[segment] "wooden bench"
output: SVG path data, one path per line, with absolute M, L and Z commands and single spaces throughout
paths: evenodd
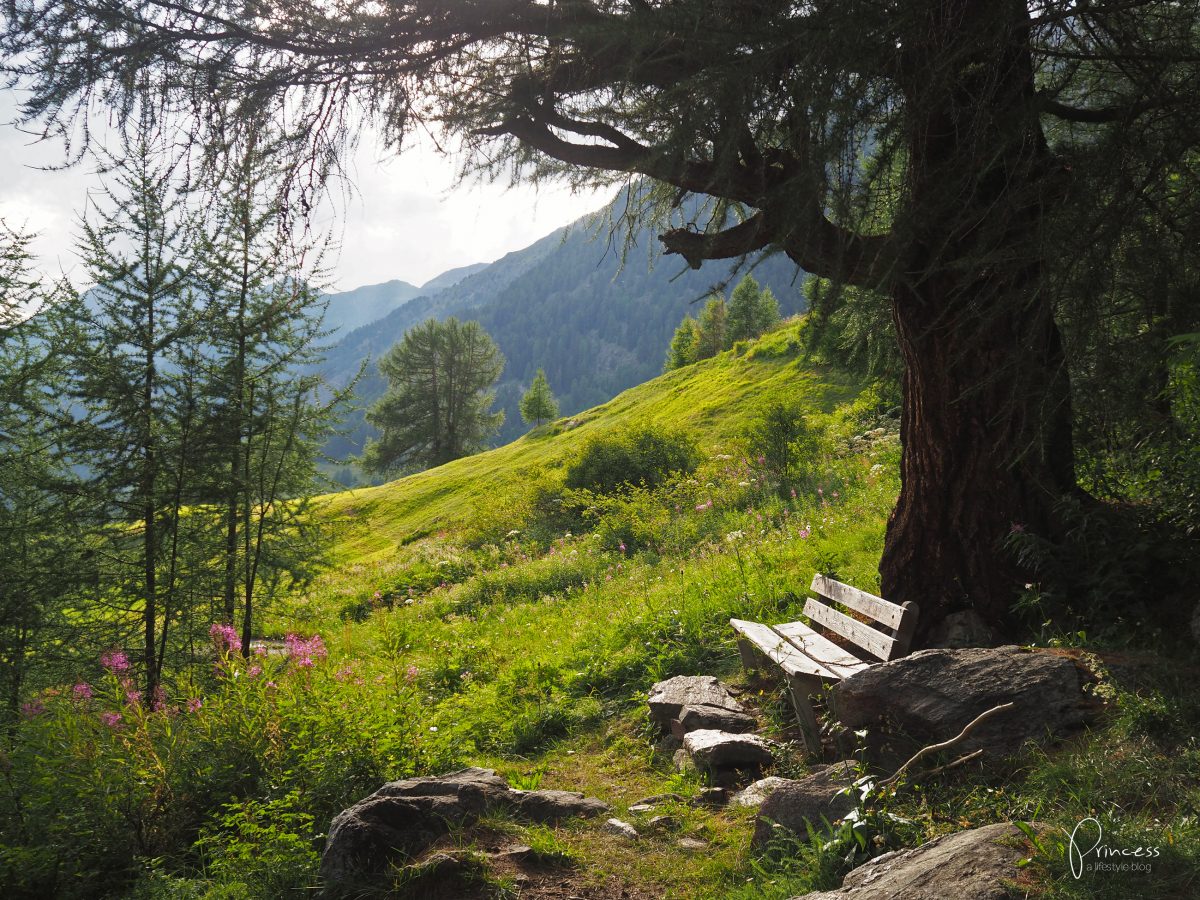
M 899 658 L 907 653 L 914 633 L 918 612 L 917 605 L 910 602 L 898 605 L 817 573 L 810 587 L 817 597 L 807 599 L 803 613 L 811 622 L 848 641 L 855 652 L 836 643 L 799 621 L 771 626 L 734 618 L 729 622 L 738 634 L 738 645 L 743 665 L 747 668 L 758 668 L 759 657 L 764 656 L 780 667 L 788 680 L 789 690 L 809 753 L 820 754 L 819 731 L 809 696 L 820 690 L 823 683 L 840 681 L 878 662 Z M 870 625 L 847 615 L 835 608 L 835 603 L 872 620 Z

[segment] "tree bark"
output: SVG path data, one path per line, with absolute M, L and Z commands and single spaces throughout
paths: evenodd
M 922 607 L 914 647 L 928 646 L 947 614 L 968 608 L 978 613 L 1000 639 L 1014 634 L 1013 600 L 1026 577 L 1003 544 L 1014 529 L 1054 535 L 1056 501 L 1075 487 L 1068 378 L 1062 344 L 1043 279 L 1039 224 L 1053 191 L 1053 172 L 1038 118 L 1024 4 L 1010 0 L 952 0 L 929 4 L 925 30 L 905 43 L 905 94 L 909 109 L 909 194 L 904 223 L 909 240 L 892 294 L 893 315 L 905 365 L 901 427 L 901 495 L 889 522 L 880 569 L 882 594 L 894 602 L 914 601 Z

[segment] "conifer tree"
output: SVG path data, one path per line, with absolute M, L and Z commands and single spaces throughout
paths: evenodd
M 491 390 L 504 366 L 504 357 L 477 321 L 460 322 L 452 317 L 441 323 L 432 318 L 410 330 L 379 362 L 380 371 L 389 381 L 388 391 L 369 411 L 366 419 L 380 430 L 381 436 L 366 447 L 363 466 L 370 472 L 385 473 L 409 466 L 431 467 L 479 451 L 503 421 L 503 412 L 490 412 L 495 397 Z
M 696 320 L 688 313 L 675 331 L 668 352 L 663 371 L 670 371 L 697 361 L 699 348 L 700 332 Z
M 527 424 L 532 423 L 539 427 L 543 420 L 549 420 L 558 416 L 558 406 L 552 393 L 543 369 L 539 368 L 530 387 L 521 399 L 520 410 L 522 418 Z
M 67 286 L 44 284 L 30 272 L 29 235 L 9 228 L 0 220 L 0 727 L 15 721 L 26 686 L 47 666 L 63 662 L 62 648 L 74 645 L 73 636 L 63 628 L 62 618 L 89 566 L 81 529 L 83 500 L 64 445 L 64 410 L 61 400 L 65 383 L 64 361 L 73 338 L 69 321 L 61 315 L 68 302 Z M 59 652 L 47 655 L 51 643 L 57 644 Z
M 188 258 L 193 233 L 182 200 L 172 187 L 173 175 L 163 136 L 144 117 L 140 137 L 126 144 L 122 158 L 109 157 L 109 182 L 102 204 L 93 203 L 84 219 L 79 250 L 94 285 L 77 305 L 86 344 L 74 362 L 76 377 L 72 393 L 86 414 L 74 429 L 74 441 L 89 472 L 95 511 L 106 527 L 112 565 L 108 582 L 130 602 L 129 612 L 140 620 L 145 703 L 157 704 L 168 626 L 177 610 L 182 512 L 188 499 L 183 492 L 197 464 L 197 424 L 193 342 L 197 323 Z
M 273 137 L 266 128 L 251 132 L 230 148 L 226 169 L 219 174 L 205 235 L 201 238 L 197 279 L 206 300 L 210 372 L 205 390 L 209 408 L 212 499 L 223 508 L 223 562 L 221 619 L 233 625 L 237 603 L 241 604 L 241 652 L 249 654 L 255 609 L 264 587 L 276 584 L 280 575 L 299 566 L 311 550 L 312 531 L 303 525 L 304 500 L 313 493 L 318 440 L 331 428 L 334 410 L 346 391 L 317 394 L 323 385 L 313 373 L 321 355 L 322 321 L 326 305 L 312 284 L 320 275 L 320 247 L 297 245 L 280 225 L 283 212 Z M 286 552 L 297 541 L 297 552 Z
M 727 349 L 727 338 L 728 330 L 726 301 L 721 297 L 717 296 L 709 299 L 699 318 L 698 327 L 698 338 L 696 346 L 696 359 L 710 358 Z

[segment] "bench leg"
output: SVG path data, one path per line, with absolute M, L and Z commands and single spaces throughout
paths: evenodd
M 806 748 L 810 754 L 819 757 L 822 751 L 819 728 L 810 698 L 811 694 L 820 689 L 820 680 L 813 678 L 809 678 L 802 675 L 790 675 L 788 680 L 791 697 L 801 728 Z
M 753 644 L 740 636 L 737 640 L 737 645 L 743 668 L 747 670 L 758 670 L 760 666 L 760 661 L 758 653 Z

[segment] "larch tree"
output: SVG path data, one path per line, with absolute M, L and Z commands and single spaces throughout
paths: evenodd
M 503 421 L 504 411 L 491 412 L 495 397 L 491 390 L 503 370 L 505 359 L 489 336 L 476 321 L 461 322 L 452 317 L 442 322 L 432 318 L 408 331 L 381 359 L 378 367 L 390 384 L 385 394 L 369 409 L 366 419 L 380 431 L 380 438 L 369 443 L 364 453 L 364 468 L 381 475 L 409 467 L 433 467 L 481 450 Z
M 520 410 L 522 418 L 527 424 L 534 424 L 539 427 L 543 420 L 549 420 L 555 418 L 558 414 L 558 405 L 551 390 L 543 369 L 539 368 L 529 388 L 520 401 Z
M 294 238 L 280 223 L 284 219 L 273 133 L 267 127 L 249 132 L 227 149 L 224 165 L 215 175 L 208 217 L 197 248 L 196 281 L 205 303 L 207 375 L 204 388 L 209 425 L 205 448 L 212 457 L 206 500 L 220 507 L 223 529 L 221 620 L 232 625 L 240 609 L 241 653 L 249 656 L 257 606 L 280 580 L 298 572 L 303 558 L 313 549 L 312 527 L 304 525 L 305 503 L 315 489 L 319 438 L 332 427 L 335 413 L 348 391 L 327 391 L 316 371 L 322 352 L 322 326 L 326 305 L 316 286 L 321 276 L 322 248 Z
M 97 99 L 128 111 L 144 93 L 192 120 L 197 140 L 216 146 L 236 120 L 278 112 L 296 126 L 298 186 L 340 156 L 361 123 L 372 116 L 396 145 L 413 126 L 430 125 L 459 136 L 481 171 L 604 182 L 645 175 L 659 185 L 662 216 L 690 193 L 713 198 L 706 222 L 676 220 L 661 235 L 664 248 L 693 266 L 774 248 L 811 273 L 885 297 L 903 360 L 901 492 L 888 527 L 880 569 L 883 596 L 921 604 L 918 647 L 952 611 L 972 610 L 1000 632 L 1011 631 L 1013 593 L 1027 576 L 1001 546 L 1014 527 L 1052 536 L 1062 528 L 1055 508 L 1076 489 L 1068 361 L 1056 316 L 1064 271 L 1118 210 L 1160 201 L 1159 179 L 1137 177 L 1186 167 L 1200 144 L 1200 8 L 1135 0 L 920 0 L 896 5 L 867 0 L 732 3 L 707 0 L 592 0 L 441 3 L 430 0 L 298 4 L 292 0 L 146 0 L 133 6 L 102 0 L 6 0 L 5 48 L 14 80 L 29 88 L 24 117 L 67 132 Z M 1106 190 L 1082 189 L 1081 166 L 1101 159 L 1106 167 Z
M 674 332 L 668 351 L 663 371 L 670 371 L 696 362 L 698 358 L 699 328 L 695 319 L 688 313 Z
M 764 333 L 779 321 L 780 315 L 778 302 L 770 288 L 760 288 L 756 280 L 747 274 L 735 287 L 727 304 L 727 344 L 730 346 L 737 341 L 756 338 Z

